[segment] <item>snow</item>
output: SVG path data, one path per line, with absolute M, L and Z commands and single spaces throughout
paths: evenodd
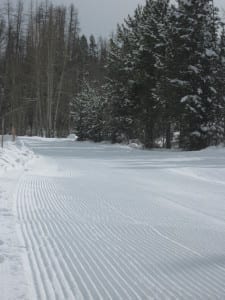
M 68 135 L 67 138 L 68 140 L 75 141 L 79 138 L 78 137 L 76 134 L 72 134 L 72 133 Z
M 128 146 L 90 143 L 67 140 L 48 140 L 36 138 L 22 138 L 19 140 L 40 157 L 31 161 L 24 170 L 6 172 L 8 179 L 4 176 L 0 177 L 0 189 L 5 191 L 0 194 L 0 207 L 7 207 L 7 211 L 0 209 L 0 273 L 1 299 L 72 299 L 160 299 L 224 299 L 225 291 L 224 279 L 225 275 L 225 197 L 225 149 L 213 147 L 199 152 L 188 152 L 160 150 L 148 151 L 135 149 Z
M 210 90 L 215 94 L 217 94 L 217 90 L 213 87 L 210 87 Z
M 193 73 L 198 74 L 199 72 L 199 68 L 195 67 L 197 66 L 189 65 L 188 68 L 189 70 L 195 72 Z
M 201 133 L 200 132 L 196 130 L 197 131 L 194 131 L 190 134 L 193 136 L 200 137 L 201 135 Z
M 190 95 L 188 95 L 183 97 L 182 96 L 181 103 L 187 102 L 190 98 Z
M 4 147 L 0 149 L 0 290 L 1 294 L 0 298 L 3 300 L 10 300 L 27 299 L 27 284 L 25 280 L 25 274 L 23 266 L 23 256 L 22 254 L 23 246 L 19 240 L 16 228 L 17 227 L 18 218 L 14 208 L 15 202 L 14 194 L 15 194 L 18 181 L 29 164 L 34 158 L 33 152 L 26 147 L 22 141 L 19 141 L 15 143 L 10 142 L 11 137 L 5 135 L 4 140 L 5 140 Z
M 132 148 L 141 149 L 145 148 L 144 147 L 144 145 L 137 139 L 132 139 L 134 140 L 129 140 L 128 146 Z
M 209 57 L 217 57 L 217 55 L 215 51 L 211 49 L 206 49 L 206 55 Z
M 10 169 L 23 167 L 32 157 L 33 159 L 33 152 L 26 147 L 22 141 L 20 141 L 16 143 L 10 142 L 11 137 L 9 136 L 5 136 L 4 139 L 4 147 L 0 149 L 0 174 L 2 174 L 6 171 Z
M 171 81 L 169 82 L 173 84 L 177 84 L 181 86 L 185 86 L 189 84 L 187 83 L 189 82 L 177 79 L 168 80 Z

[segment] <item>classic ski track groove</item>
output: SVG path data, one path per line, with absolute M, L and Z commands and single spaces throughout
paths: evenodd
M 210 291 L 216 294 L 218 289 L 222 289 L 225 295 L 225 288 L 223 284 L 224 268 L 219 266 L 212 270 L 205 270 L 204 274 L 196 268 L 195 273 L 199 275 L 198 282 L 189 274 L 181 270 L 179 278 L 174 279 L 168 276 L 173 271 L 169 267 L 161 266 L 155 272 L 145 267 L 145 258 L 151 259 L 153 264 L 161 256 L 170 255 L 171 251 L 175 253 L 174 257 L 179 257 L 178 246 L 192 255 L 202 257 L 201 254 L 169 238 L 149 224 L 143 223 L 123 213 L 109 203 L 103 203 L 104 208 L 119 215 L 134 225 L 135 236 L 140 232 L 138 227 L 142 227 L 143 236 L 140 236 L 141 246 L 128 238 L 124 241 L 128 250 L 126 255 L 120 245 L 121 240 L 118 228 L 103 222 L 100 229 L 99 224 L 94 222 L 90 224 L 86 223 L 73 222 L 74 215 L 70 214 L 72 206 L 67 204 L 66 197 L 56 193 L 58 187 L 48 178 L 31 176 L 21 181 L 18 193 L 17 209 L 19 218 L 22 223 L 22 231 L 31 267 L 36 293 L 36 299 L 145 299 L 154 298 L 152 291 L 157 291 L 157 298 L 162 300 L 166 292 L 168 299 L 179 297 L 190 298 L 204 295 L 207 300 L 207 295 Z M 151 257 L 148 253 L 149 247 L 149 237 L 154 240 L 156 235 L 160 238 L 159 242 L 162 253 L 155 253 L 151 251 Z M 99 237 L 104 231 L 104 247 L 98 247 L 92 241 L 93 230 Z M 112 238 L 118 241 L 116 249 L 120 255 L 115 257 L 115 251 L 110 242 Z M 120 227 L 123 238 L 126 233 L 125 227 Z M 80 203 L 80 208 L 87 208 L 86 203 Z M 60 217 L 65 221 L 60 223 Z M 94 195 L 99 199 L 101 195 Z M 169 245 L 163 241 L 168 241 Z
M 91 199 L 83 197 L 79 192 L 83 187 L 79 182 L 75 183 L 78 191 L 71 194 L 60 186 L 62 178 L 27 174 L 20 180 L 17 194 L 16 209 L 32 276 L 33 288 L 33 294 L 36 300 L 99 300 L 146 300 L 155 299 L 162 300 L 183 299 L 206 300 L 219 299 L 223 300 L 225 296 L 225 266 L 216 261 L 211 268 L 205 267 L 199 268 L 198 259 L 207 261 L 207 256 L 172 237 L 167 232 L 156 226 L 150 220 L 146 222 L 146 215 L 150 213 L 135 206 L 132 211 L 124 212 L 121 202 L 117 199 L 113 203 L 103 194 L 93 189 Z M 214 222 L 213 217 L 179 205 L 185 209 L 190 210 L 190 213 L 197 214 Z M 73 173 L 70 169 L 65 174 L 64 181 L 73 179 Z M 177 272 L 174 272 L 174 265 L 182 259 L 182 263 Z M 193 262 L 192 268 L 189 268 L 189 260 Z M 182 228 L 177 227 L 178 232 L 182 234 Z M 177 204 L 166 198 L 163 200 Z M 164 263 L 164 257 L 169 259 Z

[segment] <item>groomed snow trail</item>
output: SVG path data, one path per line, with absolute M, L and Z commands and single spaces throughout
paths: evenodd
M 25 263 L 30 285 L 30 300 L 99 299 L 105 300 L 148 299 L 170 300 L 175 299 L 200 299 L 207 300 L 225 299 L 225 149 L 215 149 L 190 153 L 159 151 L 139 151 L 125 147 L 87 143 L 51 141 L 24 138 L 24 143 L 41 156 L 19 181 L 16 197 L 16 211 L 18 218 L 20 232 L 26 251 Z

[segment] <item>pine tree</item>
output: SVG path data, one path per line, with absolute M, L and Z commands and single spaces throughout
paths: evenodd
M 146 4 L 143 10 L 143 14 L 140 25 L 140 36 L 139 59 L 138 67 L 142 69 L 141 77 L 139 78 L 139 82 L 142 86 L 141 90 L 140 100 L 143 101 L 142 106 L 143 115 L 145 116 L 144 123 L 144 128 L 145 136 L 144 143 L 146 147 L 154 147 L 154 141 L 156 137 L 162 135 L 161 127 L 165 126 L 167 131 L 167 147 L 170 148 L 170 125 L 171 121 L 168 114 L 168 105 L 169 101 L 168 97 L 167 78 L 168 74 L 167 73 L 168 69 L 167 62 L 168 41 L 167 32 L 169 12 L 169 0 L 164 0 L 150 1 L 152 0 L 146 2 Z M 164 116 L 165 124 L 161 124 L 162 116 Z M 140 74 L 139 70 L 137 73 Z
M 75 97 L 71 107 L 75 130 L 78 136 L 80 141 L 87 140 L 92 140 L 98 142 L 102 140 L 103 128 L 104 119 L 103 118 L 103 104 L 104 106 L 103 98 L 99 95 L 98 91 L 94 88 L 85 80 L 83 83 L 81 92 Z
M 217 77 L 217 91 L 218 89 L 217 98 L 217 106 L 215 110 L 215 122 L 217 125 L 219 129 L 215 137 L 216 139 L 216 143 L 218 144 L 225 141 L 225 84 L 224 86 L 225 78 L 225 25 L 223 24 L 222 23 L 221 34 L 219 44 L 219 54 Z
M 135 12 L 133 17 L 128 17 L 123 26 L 118 27 L 116 39 L 111 42 L 111 49 L 109 65 L 111 85 L 113 93 L 111 98 L 111 102 L 115 108 L 114 115 L 114 127 L 120 127 L 125 134 L 130 138 L 137 137 L 143 142 L 145 146 L 150 148 L 154 146 L 154 140 L 159 132 L 157 132 L 159 121 L 162 115 L 163 98 L 162 95 L 162 86 L 166 86 L 163 78 L 165 71 L 165 51 L 167 43 L 166 38 L 166 28 L 168 15 L 169 1 L 165 0 L 156 0 L 158 1 L 148 0 L 144 8 L 138 7 Z
M 215 62 L 217 59 L 217 55 L 215 47 L 216 26 L 215 11 L 211 0 L 201 0 L 197 1 L 191 0 L 179 0 L 177 12 L 177 49 L 175 53 L 176 64 L 178 68 L 177 71 L 177 80 L 183 83 L 178 94 L 180 94 L 180 102 L 182 109 L 180 120 L 180 147 L 193 150 L 201 149 L 210 144 L 211 139 L 214 126 L 212 120 L 212 112 L 216 97 L 215 80 Z
M 98 53 L 98 48 L 97 44 L 93 35 L 91 35 L 89 39 L 88 56 L 88 60 L 89 80 L 93 81 L 97 79 L 97 73 L 99 60 Z
M 108 76 L 107 84 L 105 88 L 107 95 L 108 100 L 109 121 L 108 119 L 109 136 L 111 136 L 112 141 L 115 142 L 119 140 L 127 140 L 132 137 L 132 132 L 134 119 L 133 118 L 135 112 L 133 108 L 133 103 L 130 96 L 131 91 L 133 87 L 132 74 L 132 61 L 131 65 L 127 58 L 131 56 L 129 47 L 128 32 L 126 28 L 118 26 L 117 35 L 110 40 L 110 49 L 108 57 L 107 68 L 107 78 Z
M 84 78 L 89 75 L 88 70 L 88 62 L 89 48 L 87 39 L 85 35 L 82 35 L 79 40 L 79 50 L 78 54 L 79 68 L 79 78 L 80 82 L 83 82 Z

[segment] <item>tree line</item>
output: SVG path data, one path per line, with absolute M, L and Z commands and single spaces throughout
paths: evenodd
M 93 35 L 88 38 L 80 33 L 78 13 L 74 5 L 67 7 L 54 5 L 47 0 L 37 5 L 32 0 L 29 7 L 24 8 L 23 0 L 19 0 L 14 7 L 9 0 L 1 5 L 0 18 L 0 115 L 5 116 L 6 131 L 10 131 L 12 126 L 16 128 L 18 135 L 28 134 L 45 136 L 49 137 L 66 135 L 72 128 L 70 111 L 72 99 L 81 91 L 84 79 L 102 82 L 102 66 L 105 54 L 106 43 L 102 38 L 97 41 Z
M 90 139 L 95 141 L 108 140 L 112 142 L 127 142 L 131 140 L 139 140 L 147 149 L 159 146 L 169 148 L 175 143 L 182 149 L 197 150 L 224 142 L 225 130 L 225 32 L 224 25 L 219 16 L 219 10 L 214 5 L 213 0 L 177 0 L 175 5 L 168 0 L 147 0 L 144 6 L 138 6 L 133 15 L 127 17 L 109 40 L 99 39 L 97 43 L 93 35 L 88 40 L 84 35 L 80 35 L 78 15 L 74 7 L 55 6 L 47 2 L 42 3 L 35 7 L 31 4 L 29 12 L 24 13 L 22 2 L 18 1 L 17 7 L 13 8 L 9 1 L 5 4 L 0 17 L 0 80 L 1 91 L 0 95 L 0 110 L 2 114 L 7 111 L 11 112 L 7 122 L 15 125 L 19 134 L 33 134 L 51 136 L 63 136 L 71 132 L 76 132 L 80 140 Z

